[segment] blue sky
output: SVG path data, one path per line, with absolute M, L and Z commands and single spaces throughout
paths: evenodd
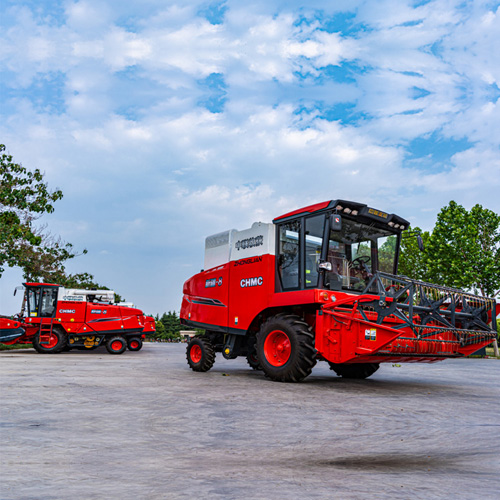
M 311 203 L 338 198 L 353 199 L 402 216 L 425 229 L 432 229 L 438 211 L 452 199 L 469 208 L 478 203 L 500 214 L 500 60 L 500 2 L 480 1 L 298 1 L 214 2 L 147 0 L 17 1 L 3 0 L 0 21 L 0 140 L 19 163 L 45 172 L 48 184 L 65 192 L 54 213 L 43 219 L 53 233 L 89 252 L 68 264 L 70 272 L 87 272 L 152 314 L 180 308 L 183 282 L 202 267 L 205 236 L 231 228 L 241 229 Z M 23 279 L 16 269 L 6 272 L 0 283 L 3 313 L 14 313 L 19 306 L 11 291 Z

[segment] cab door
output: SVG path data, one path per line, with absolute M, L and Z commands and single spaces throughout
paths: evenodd
M 53 318 L 55 315 L 57 304 L 58 287 L 47 287 L 39 286 L 37 287 L 30 287 L 27 289 L 28 299 L 28 316 L 32 318 Z

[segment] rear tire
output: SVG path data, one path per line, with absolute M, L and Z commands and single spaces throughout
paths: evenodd
M 111 338 L 110 338 L 106 344 L 106 348 L 110 354 L 118 355 L 123 353 L 127 348 L 127 344 L 124 338 L 120 336 L 116 336 Z
M 62 351 L 67 345 L 67 333 L 58 327 L 53 329 L 50 336 L 48 344 L 40 344 L 40 337 L 38 332 L 33 339 L 33 346 L 35 350 L 39 353 L 44 354 L 58 353 Z
M 261 366 L 257 356 L 256 352 L 252 352 L 254 353 L 247 355 L 246 359 L 248 364 L 253 370 L 257 370 L 260 371 L 262 370 L 262 366 Z
M 193 371 L 200 372 L 206 372 L 211 369 L 215 361 L 215 353 L 213 345 L 210 340 L 209 340 L 203 336 L 194 336 L 187 346 L 186 355 L 188 364 Z
M 142 340 L 141 338 L 137 337 L 133 337 L 129 339 L 128 338 L 127 345 L 129 350 L 132 351 L 137 351 L 141 350 L 143 345 Z
M 329 363 L 331 369 L 339 376 L 350 379 L 365 379 L 369 377 L 379 369 L 380 364 L 376 363 L 347 364 L 341 364 Z
M 314 337 L 309 325 L 298 316 L 286 314 L 279 314 L 268 319 L 262 326 L 257 336 L 256 350 L 260 364 L 266 376 L 275 381 L 286 382 L 299 382 L 306 378 L 311 372 L 316 363 L 316 351 L 314 347 Z

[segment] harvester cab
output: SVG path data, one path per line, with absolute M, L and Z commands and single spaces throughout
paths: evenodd
M 228 359 L 245 355 L 251 367 L 263 369 L 270 379 L 282 381 L 300 381 L 309 374 L 317 360 L 326 360 L 338 375 L 353 378 L 364 378 L 374 373 L 382 362 L 429 362 L 468 355 L 494 340 L 494 301 L 455 289 L 421 282 L 397 275 L 397 269 L 401 237 L 410 224 L 403 218 L 352 201 L 337 200 L 314 205 L 277 217 L 272 224 L 256 223 L 246 231 L 231 230 L 208 237 L 205 246 L 205 270 L 189 279 L 184 286 L 181 320 L 185 324 L 205 330 L 205 335 L 195 337 L 188 346 L 187 362 L 194 371 L 206 371 L 214 364 L 216 351 Z
M 341 200 L 337 202 L 333 212 L 329 215 L 322 213 L 306 218 L 302 215 L 293 213 L 276 219 L 278 234 L 278 274 L 282 291 L 297 289 L 319 288 L 340 291 L 360 292 L 364 291 L 371 277 L 378 271 L 396 273 L 401 231 L 408 227 L 408 222 L 393 214 L 387 214 L 360 204 Z

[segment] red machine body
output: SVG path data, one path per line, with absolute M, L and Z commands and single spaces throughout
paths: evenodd
M 226 357 L 247 356 L 250 366 L 262 368 L 271 379 L 287 381 L 303 380 L 318 359 L 326 360 L 337 374 L 353 378 L 364 378 L 374 372 L 382 362 L 433 362 L 452 357 L 467 356 L 493 341 L 496 335 L 494 300 L 447 287 L 421 282 L 397 275 L 397 264 L 402 233 L 410 225 L 406 220 L 356 202 L 334 200 L 306 207 L 276 218 L 272 224 L 256 223 L 246 231 L 231 230 L 206 238 L 205 270 L 186 281 L 180 317 L 184 324 L 206 330 L 205 335 L 194 339 L 188 346 L 188 362 L 194 370 L 205 371 L 212 366 L 217 351 Z
M 134 351 L 140 350 L 146 334 L 154 331 L 154 319 L 144 315 L 142 311 L 128 304 L 114 304 L 114 291 L 104 290 L 87 290 L 67 289 L 57 284 L 41 283 L 24 283 L 25 292 L 22 312 L 16 320 L 4 317 L 0 318 L 0 342 L 6 344 L 31 343 L 39 353 L 54 353 L 72 349 L 92 349 L 104 344 L 111 354 L 121 354 L 127 349 Z

